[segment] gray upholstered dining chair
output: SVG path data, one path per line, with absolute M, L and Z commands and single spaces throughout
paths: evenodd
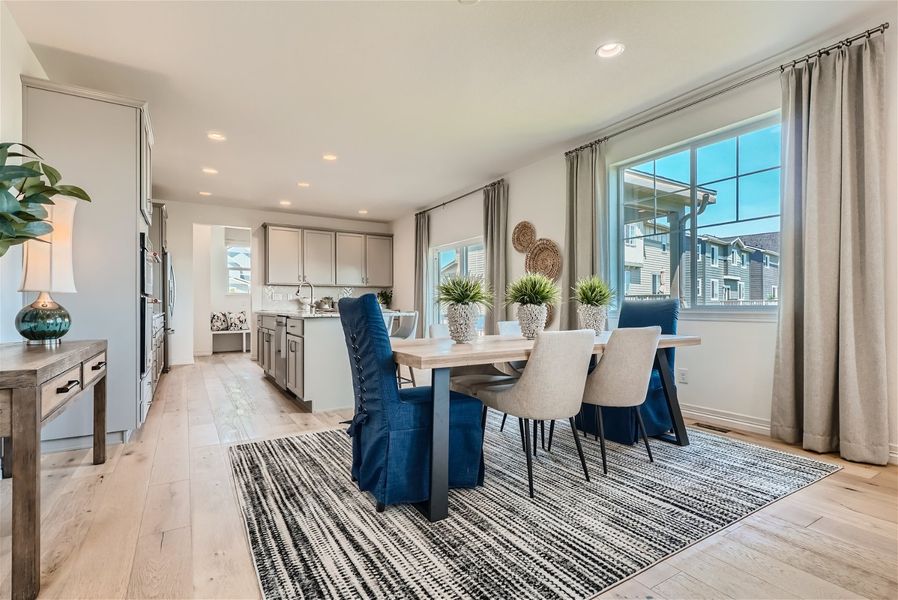
M 418 311 L 413 312 L 413 313 L 396 317 L 395 314 L 387 323 L 387 315 L 386 312 L 384 318 L 391 341 L 398 340 L 414 339 L 416 336 L 418 317 Z M 409 377 L 402 376 L 401 371 L 401 366 L 397 364 L 397 383 L 400 388 L 405 384 L 410 384 L 416 388 L 415 374 L 413 367 L 407 367 L 409 372 Z
M 521 425 L 528 475 L 529 496 L 534 497 L 530 443 L 530 423 L 563 419 L 569 421 L 585 477 L 589 482 L 589 474 L 573 417 L 579 412 L 588 369 L 593 350 L 595 333 L 591 330 L 576 330 L 572 331 L 543 331 L 536 339 L 527 364 L 520 378 L 513 383 L 491 386 L 479 389 L 477 396 L 484 404 L 484 425 L 488 407 L 518 417 Z
M 596 368 L 587 377 L 582 403 L 596 406 L 596 429 L 600 443 L 603 471 L 607 475 L 607 466 L 602 407 L 631 408 L 640 434 L 644 442 L 650 462 L 654 462 L 639 407 L 645 402 L 648 387 L 657 348 L 661 334 L 661 328 L 656 326 L 640 328 L 620 328 L 613 330 Z

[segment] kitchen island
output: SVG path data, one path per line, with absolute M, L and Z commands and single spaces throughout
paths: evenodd
M 337 312 L 302 313 L 295 311 L 262 310 L 255 312 L 257 361 L 269 379 L 285 392 L 293 396 L 312 412 L 322 412 L 354 407 L 354 397 L 350 367 L 341 323 Z M 385 311 L 385 314 L 397 317 L 414 313 L 398 311 Z

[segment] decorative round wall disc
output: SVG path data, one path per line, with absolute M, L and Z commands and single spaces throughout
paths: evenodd
M 552 323 L 554 319 L 556 310 L 554 305 L 549 304 L 547 307 L 547 315 L 545 325 L 547 329 Z
M 562 267 L 562 261 L 559 248 L 557 244 L 551 240 L 544 238 L 538 239 L 527 253 L 525 260 L 525 267 L 526 271 L 540 273 L 545 275 L 556 282 L 560 276 Z
M 533 246 L 536 240 L 536 231 L 532 223 L 526 221 L 522 221 L 513 228 L 512 239 L 513 247 L 518 251 L 524 253 L 528 252 Z

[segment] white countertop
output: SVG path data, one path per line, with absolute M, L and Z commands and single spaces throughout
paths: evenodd
M 254 314 L 273 316 L 281 316 L 289 318 L 307 319 L 328 318 L 332 318 L 339 317 L 339 311 L 327 312 L 305 313 L 299 311 L 281 310 L 257 310 Z M 410 316 L 414 314 L 414 311 L 405 311 L 383 310 L 384 314 L 392 316 Z

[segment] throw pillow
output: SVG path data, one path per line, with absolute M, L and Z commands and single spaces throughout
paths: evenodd
M 227 321 L 228 325 L 227 329 L 232 331 L 247 330 L 248 326 L 246 313 L 244 310 L 239 312 L 227 312 Z
M 228 329 L 228 320 L 226 314 L 223 312 L 213 312 L 211 315 L 211 331 L 223 331 Z

